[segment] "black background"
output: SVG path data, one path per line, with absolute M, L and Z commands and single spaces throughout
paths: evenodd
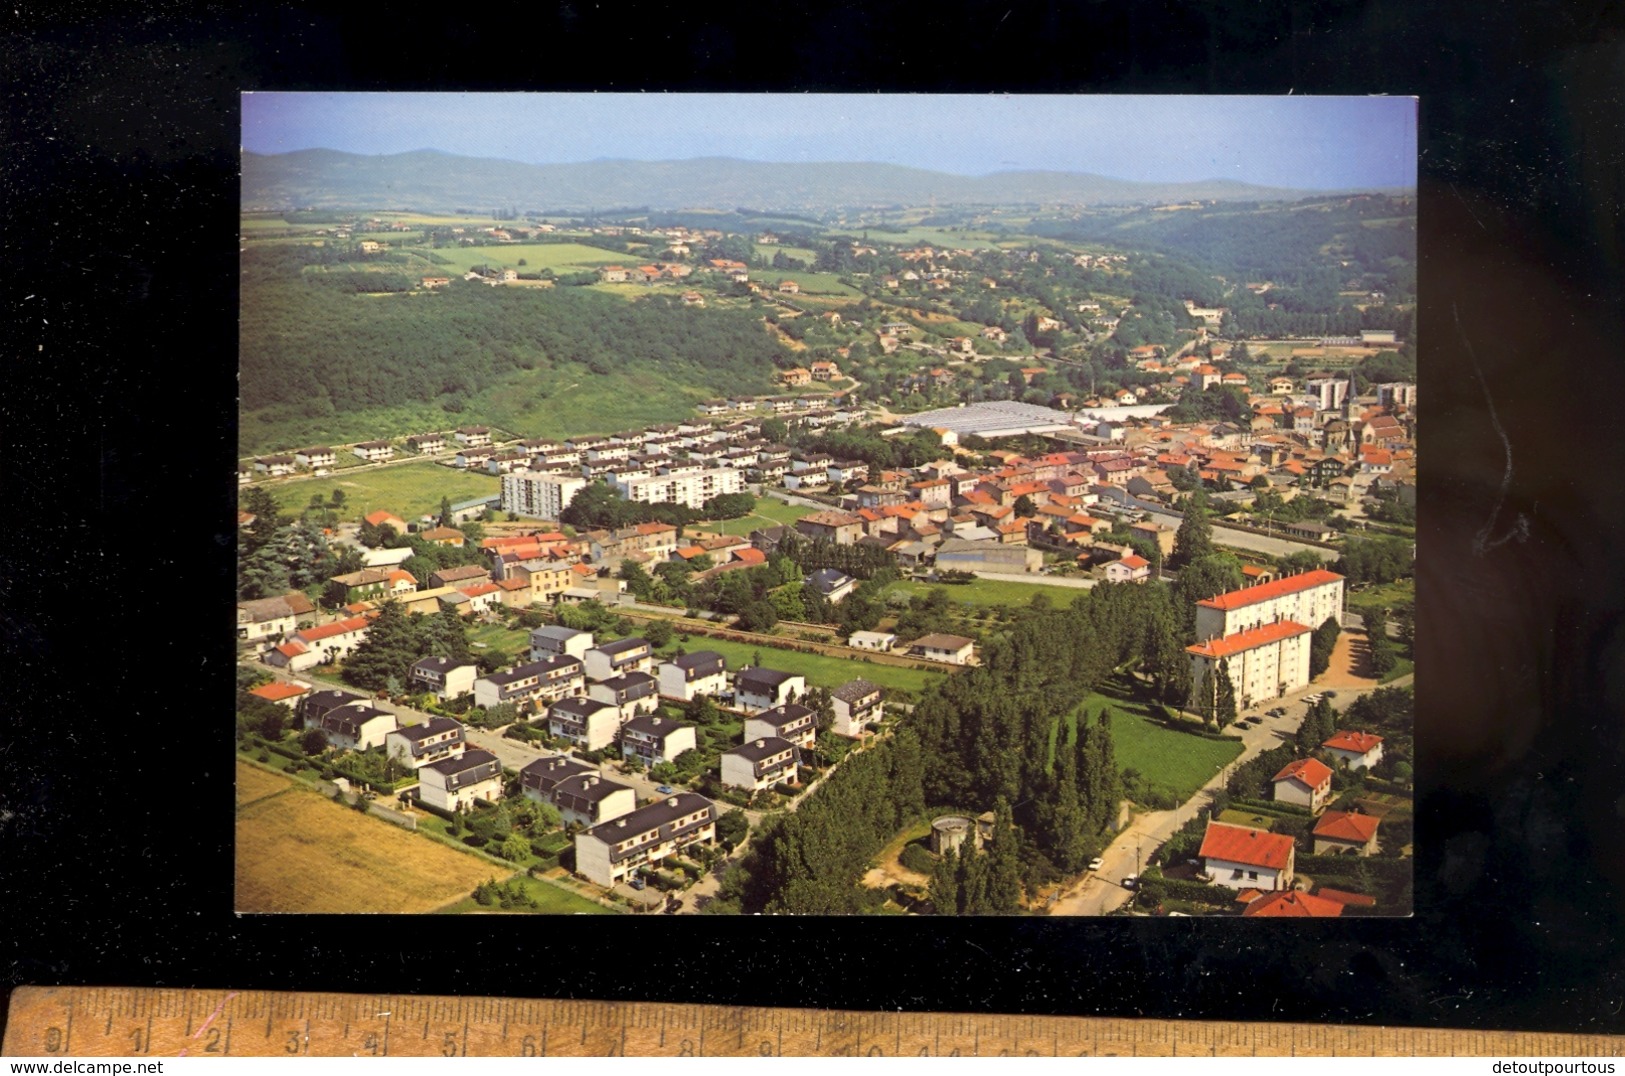
M 7 6 L 5 204 L 5 553 L 0 614 L 9 659 L 0 760 L 0 971 L 6 982 L 495 994 L 828 1007 L 1294 1020 L 1625 1032 L 1625 948 L 1619 940 L 1625 867 L 1625 630 L 1620 620 L 1622 202 L 1622 10 L 1620 4 L 1181 2 L 763 4 L 728 15 L 707 6 L 665 11 L 576 1 L 518 7 L 370 6 L 342 16 L 285 5 L 188 4 Z M 436 919 L 404 947 L 382 918 L 233 916 L 230 607 L 233 598 L 237 93 L 251 89 L 515 89 L 1414 94 L 1421 98 L 1421 507 L 1417 916 L 1401 921 L 787 919 Z

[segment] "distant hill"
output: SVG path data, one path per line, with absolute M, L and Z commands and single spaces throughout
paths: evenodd
M 1315 192 L 1265 187 L 1221 179 L 1182 183 L 1143 183 L 1081 173 L 1018 171 L 970 177 L 879 163 L 769 163 L 720 158 L 652 162 L 624 160 L 545 165 L 458 156 L 432 150 L 371 157 L 329 150 L 305 150 L 269 156 L 244 151 L 242 163 L 242 203 L 245 207 L 445 210 L 504 206 L 550 211 L 637 206 L 655 209 L 765 207 L 788 211 L 928 204 L 1135 204 L 1197 200 L 1264 201 L 1300 198 Z

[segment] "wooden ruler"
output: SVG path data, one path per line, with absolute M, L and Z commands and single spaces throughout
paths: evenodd
M 3 1045 L 6 1056 L 86 1057 L 365 1056 L 456 1057 L 693 1056 L 1619 1056 L 1625 1052 L 1625 1036 L 1136 1019 L 835 1011 L 584 1001 L 316 993 L 25 986 L 12 995 Z

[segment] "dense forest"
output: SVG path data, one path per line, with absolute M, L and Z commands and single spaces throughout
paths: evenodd
M 715 394 L 771 390 L 774 363 L 783 348 L 748 315 L 731 311 L 682 308 L 662 303 L 633 302 L 572 288 L 511 289 L 458 281 L 433 294 L 357 294 L 358 281 L 379 292 L 398 291 L 406 273 L 348 271 L 352 265 L 322 266 L 323 248 L 286 246 L 253 248 L 243 253 L 240 343 L 240 393 L 244 412 L 285 404 L 314 416 L 415 402 L 442 402 L 454 413 L 464 398 L 518 371 L 578 364 L 594 374 L 658 369 Z

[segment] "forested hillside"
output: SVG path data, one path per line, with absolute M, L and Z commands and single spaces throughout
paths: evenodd
M 407 269 L 351 273 L 351 266 L 323 266 L 321 247 L 267 246 L 243 253 L 240 347 L 240 404 L 245 415 L 268 410 L 295 419 L 437 403 L 450 419 L 460 414 L 473 394 L 513 381 L 523 382 L 525 391 L 544 398 L 550 390 L 548 371 L 566 371 L 573 382 L 600 377 L 624 397 L 627 380 L 645 378 L 665 386 L 680 384 L 696 395 L 770 391 L 774 359 L 783 348 L 755 319 L 736 311 L 687 309 L 662 297 L 634 302 L 568 287 L 511 289 L 459 281 L 432 293 L 404 291 Z M 379 429 L 376 436 L 407 432 Z

